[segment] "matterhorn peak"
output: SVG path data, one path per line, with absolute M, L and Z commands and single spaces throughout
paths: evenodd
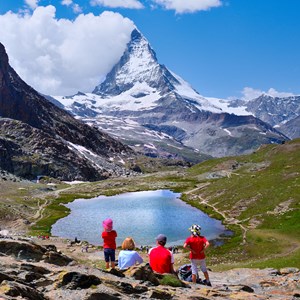
M 174 84 L 179 84 L 178 81 L 165 66 L 159 64 L 154 51 L 145 37 L 136 29 L 134 29 L 131 34 L 131 38 L 123 55 L 119 61 L 107 75 L 105 80 L 94 89 L 93 93 L 100 95 L 104 97 L 111 96 L 115 96 L 131 89 L 137 84 L 147 85 L 150 89 L 154 88 L 160 91 L 166 91 L 167 86 L 167 92 L 174 90 Z
M 144 37 L 138 29 L 134 29 L 131 34 L 131 39 L 129 44 L 128 45 L 128 52 L 130 53 L 134 53 L 141 57 L 144 55 L 147 57 L 148 55 L 153 61 L 157 62 L 156 54 L 145 37 Z

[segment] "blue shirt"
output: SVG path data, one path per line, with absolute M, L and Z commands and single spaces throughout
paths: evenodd
M 137 263 L 142 263 L 143 261 L 143 259 L 136 251 L 132 250 L 121 250 L 119 254 L 118 261 L 118 267 L 121 269 L 126 269 L 136 264 Z

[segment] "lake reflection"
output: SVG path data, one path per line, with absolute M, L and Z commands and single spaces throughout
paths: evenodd
M 154 245 L 156 236 L 160 233 L 164 234 L 168 237 L 167 245 L 182 245 L 190 233 L 187 229 L 193 224 L 199 224 L 202 228 L 202 232 L 209 240 L 217 237 L 225 231 L 225 228 L 220 221 L 210 218 L 205 214 L 197 209 L 192 207 L 179 199 L 180 194 L 165 190 L 159 190 L 157 191 L 148 191 L 127 193 L 109 197 L 101 196 L 90 199 L 78 199 L 73 202 L 66 205 L 71 211 L 70 215 L 57 221 L 52 227 L 52 235 L 73 239 L 76 237 L 80 240 L 85 240 L 95 245 L 102 245 L 102 240 L 101 236 L 102 228 L 102 221 L 107 218 L 111 218 L 114 222 L 114 228 L 118 233 L 117 244 L 119 247 L 122 242 L 127 236 L 133 236 L 137 245 Z

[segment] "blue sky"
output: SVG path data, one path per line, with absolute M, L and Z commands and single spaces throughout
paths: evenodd
M 89 92 L 106 74 L 121 55 L 127 42 L 131 29 L 135 25 L 148 40 L 155 51 L 159 61 L 188 82 L 201 94 L 205 96 L 225 98 L 233 97 L 250 98 L 265 92 L 275 95 L 285 95 L 300 94 L 300 0 L 125 0 L 15 0 L 11 1 L 0 0 L 0 41 L 6 47 L 11 63 L 21 77 L 39 91 L 49 94 L 66 94 L 82 90 Z M 92 54 L 90 49 L 97 49 Z M 38 63 L 38 69 L 33 63 Z

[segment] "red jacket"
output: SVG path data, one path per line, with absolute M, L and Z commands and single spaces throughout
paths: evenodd
M 171 251 L 160 245 L 158 246 L 150 249 L 149 254 L 149 262 L 152 269 L 154 271 L 161 274 L 166 273 L 172 273 L 172 264 L 174 263 L 174 259 L 172 254 Z
M 117 249 L 116 248 L 116 242 L 117 232 L 114 230 L 110 230 L 112 231 L 103 231 L 102 233 L 103 243 L 104 241 L 103 248 Z
M 202 251 L 204 248 L 205 243 L 206 245 L 207 239 L 203 236 L 191 236 L 186 239 L 185 243 L 190 246 L 191 249 L 197 253 L 190 252 L 190 258 L 193 259 L 203 259 L 205 258 L 205 254 L 204 251 Z

